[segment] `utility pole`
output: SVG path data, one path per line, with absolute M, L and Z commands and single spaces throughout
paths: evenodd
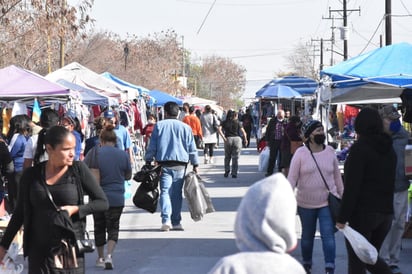
M 385 38 L 386 46 L 391 45 L 392 43 L 392 22 L 391 17 L 392 19 L 391 8 L 391 0 L 385 0 Z
M 333 40 L 331 39 L 326 39 L 320 38 L 322 39 L 311 39 L 311 42 L 320 42 L 320 50 L 319 48 L 320 54 L 317 56 L 320 56 L 320 62 L 319 67 L 320 71 L 323 70 L 324 64 L 324 60 L 323 56 L 324 50 L 324 42 L 333 42 Z
M 348 52 L 347 31 L 348 31 L 347 24 L 347 12 L 358 11 L 360 15 L 360 8 L 358 9 L 347 9 L 347 0 L 343 0 L 343 8 L 342 10 L 338 10 L 332 9 L 329 7 L 329 18 L 325 18 L 328 19 L 334 18 L 330 15 L 334 12 L 336 12 L 340 14 L 342 13 L 342 18 L 335 18 L 338 19 L 342 19 L 343 21 L 343 26 L 341 30 L 341 37 L 344 41 L 343 46 L 344 46 L 344 50 L 343 55 L 344 60 L 347 60 L 348 56 Z

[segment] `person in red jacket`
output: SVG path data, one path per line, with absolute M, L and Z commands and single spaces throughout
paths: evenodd
M 152 114 L 151 113 L 148 117 L 148 124 L 143 128 L 142 133 L 144 136 L 145 149 L 147 149 L 153 129 L 156 123 L 156 117 Z
M 182 121 L 187 124 L 192 128 L 192 130 L 196 144 L 197 148 L 200 149 L 201 147 L 201 142 L 203 138 L 203 136 L 201 124 L 200 120 L 196 114 L 195 115 L 195 110 L 194 106 L 190 106 L 189 109 L 189 115 L 184 117 Z

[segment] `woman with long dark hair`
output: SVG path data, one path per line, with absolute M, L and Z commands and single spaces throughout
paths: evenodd
M 55 126 L 49 129 L 44 136 L 44 142 L 49 160 L 24 170 L 21 180 L 21 185 L 17 205 L 0 244 L 0 262 L 4 256 L 18 230 L 24 225 L 23 248 L 25 257 L 28 257 L 28 274 L 47 273 L 84 273 L 84 255 L 76 253 L 78 266 L 70 269 L 61 269 L 55 264 L 54 257 L 52 252 L 67 235 L 56 225 L 57 209 L 52 203 L 52 199 L 61 212 L 69 218 L 75 235 L 78 240 L 84 235 L 86 216 L 90 214 L 107 210 L 108 204 L 106 196 L 91 172 L 84 163 L 74 161 L 75 137 L 65 127 Z M 82 194 L 90 196 L 87 204 L 82 203 Z M 47 195 L 49 191 L 52 198 Z
M 19 185 L 23 170 L 24 155 L 25 147 L 26 146 L 28 137 L 31 131 L 31 128 L 29 124 L 30 118 L 26 115 L 16 115 L 11 118 L 10 123 L 10 128 L 7 135 L 8 145 L 9 150 L 13 161 L 14 168 L 14 172 L 8 176 L 8 185 L 7 183 L 9 199 L 12 212 L 16 205 L 17 201 L 17 197 L 19 190 Z
M 393 201 L 397 158 L 392 145 L 392 138 L 388 134 L 384 132 L 383 122 L 377 110 L 370 108 L 364 108 L 358 114 L 355 121 L 355 129 L 357 136 L 357 140 L 350 148 L 348 156 L 345 162 L 344 173 L 345 188 L 342 199 L 340 214 L 337 221 L 337 227 L 342 228 L 348 223 L 354 229 L 363 235 L 379 251 L 384 240 L 391 227 L 393 216 Z M 383 259 L 379 257 L 375 265 L 366 264 L 359 260 L 349 242 L 345 241 L 348 254 L 348 274 L 364 274 L 367 270 L 371 273 L 388 274 L 393 273 Z

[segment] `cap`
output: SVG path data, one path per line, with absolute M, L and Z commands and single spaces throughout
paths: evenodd
M 74 110 L 70 109 L 69 109 L 66 114 L 65 116 L 67 116 L 73 119 L 76 118 L 76 114 Z
M 400 118 L 401 116 L 397 110 L 393 105 L 384 105 L 379 111 L 380 116 L 383 118 L 387 118 L 391 120 L 396 120 Z
M 305 138 L 308 138 L 309 136 L 316 128 L 321 127 L 323 126 L 321 122 L 317 120 L 309 120 L 311 121 L 307 121 L 302 127 L 302 133 L 303 133 Z
M 104 118 L 113 118 L 115 116 L 113 111 L 112 110 L 108 110 L 104 112 Z

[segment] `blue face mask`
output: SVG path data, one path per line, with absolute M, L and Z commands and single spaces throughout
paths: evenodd
M 395 133 L 399 131 L 401 127 L 401 123 L 399 119 L 392 121 L 390 124 L 389 128 L 391 132 Z

